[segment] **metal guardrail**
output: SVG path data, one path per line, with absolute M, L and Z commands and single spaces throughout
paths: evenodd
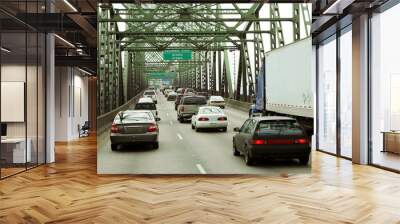
M 112 121 L 118 112 L 129 109 L 130 106 L 137 102 L 140 97 L 141 97 L 143 93 L 142 92 L 140 93 L 128 101 L 123 105 L 109 112 L 104 114 L 97 117 L 97 135 L 101 135 L 104 132 L 111 129 L 110 128 L 112 123 Z

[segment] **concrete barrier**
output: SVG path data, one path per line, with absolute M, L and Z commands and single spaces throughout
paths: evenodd
M 252 104 L 252 103 L 240 101 L 232 99 L 226 98 L 225 97 L 225 101 L 227 105 L 227 106 L 232 107 L 232 108 L 247 112 L 249 111 L 250 107 Z
M 101 135 L 104 132 L 110 130 L 112 122 L 118 112 L 129 109 L 129 107 L 137 102 L 142 95 L 143 93 L 141 92 L 130 100 L 121 106 L 109 112 L 104 114 L 97 117 L 97 135 Z

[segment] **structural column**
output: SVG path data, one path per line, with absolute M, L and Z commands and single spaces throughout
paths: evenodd
M 55 162 L 55 146 L 54 142 L 55 136 L 55 39 L 53 33 L 48 33 L 50 34 L 46 34 L 46 93 L 46 163 L 50 163 Z M 54 7 L 49 0 L 46 7 L 48 12 L 54 12 Z
M 352 93 L 353 97 L 352 102 L 352 159 L 354 163 L 361 164 L 367 164 L 368 162 L 368 109 L 368 76 L 369 72 L 368 49 L 368 15 L 364 14 L 357 18 L 353 19 L 352 30 Z

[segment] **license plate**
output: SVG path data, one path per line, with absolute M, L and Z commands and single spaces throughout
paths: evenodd
M 210 125 L 216 125 L 216 123 L 210 123 Z

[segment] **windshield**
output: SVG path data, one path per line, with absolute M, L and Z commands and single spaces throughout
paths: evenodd
M 258 125 L 257 130 L 256 128 L 257 133 L 261 134 L 272 135 L 280 134 L 285 135 L 300 135 L 304 133 L 298 123 L 297 124 L 295 120 L 272 120 L 270 121 L 261 121 Z
M 135 109 L 138 110 L 156 110 L 156 107 L 154 103 L 139 103 L 135 105 Z
M 201 105 L 206 104 L 206 99 L 203 97 L 188 97 L 183 99 L 183 104 L 186 105 Z
M 144 95 L 155 95 L 155 92 L 153 91 L 148 91 L 144 92 Z
M 215 97 L 210 97 L 210 101 L 223 101 L 225 100 L 221 97 L 216 96 L 218 97 L 213 96 Z
M 222 110 L 218 108 L 202 108 L 199 110 L 199 114 L 223 114 Z

